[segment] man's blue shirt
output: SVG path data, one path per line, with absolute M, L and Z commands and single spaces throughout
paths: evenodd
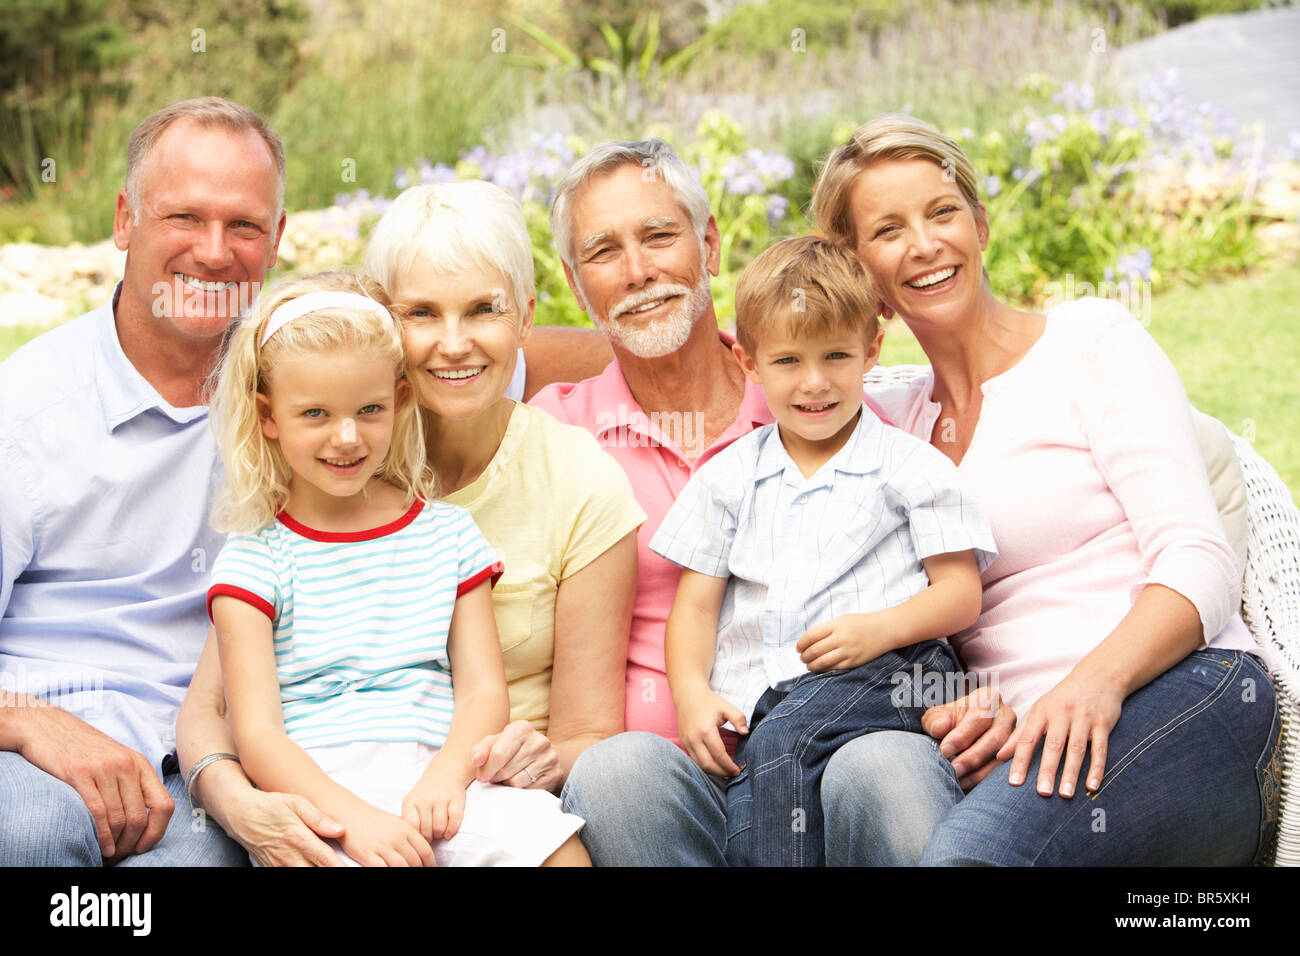
M 209 511 L 221 475 L 206 406 L 176 408 L 167 403 L 126 358 L 118 339 L 112 306 L 107 304 L 33 340 L 0 365 L 0 691 L 32 694 L 67 710 L 119 742 L 144 754 L 154 767 L 175 747 L 175 715 L 194 671 L 208 626 L 204 602 L 210 567 L 225 539 L 209 527 Z

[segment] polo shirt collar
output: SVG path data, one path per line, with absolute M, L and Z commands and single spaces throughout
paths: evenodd
M 179 408 L 170 405 L 130 362 L 122 349 L 115 325 L 115 311 L 122 288 L 119 282 L 109 303 L 94 311 L 93 329 L 96 382 L 106 429 L 111 433 L 120 425 L 152 409 L 156 409 L 177 424 L 186 424 L 207 415 L 207 406 Z
M 595 379 L 592 390 L 592 404 L 597 409 L 595 437 L 599 438 L 607 432 L 625 428 L 642 434 L 663 445 L 668 442 L 643 411 L 630 391 L 617 357 Z M 748 422 L 750 429 L 773 422 L 773 417 L 767 405 L 762 387 L 746 378 L 738 419 Z M 719 339 L 729 350 L 736 341 L 735 336 L 719 328 Z

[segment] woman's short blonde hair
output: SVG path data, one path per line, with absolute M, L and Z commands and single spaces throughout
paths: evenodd
M 763 339 L 775 330 L 784 330 L 798 339 L 836 334 L 861 334 L 868 345 L 874 340 L 878 329 L 879 302 L 871 278 L 855 254 L 847 247 L 819 237 L 807 236 L 782 240 L 767 248 L 744 269 L 739 277 L 735 298 L 737 342 L 753 357 Z
M 400 327 L 391 314 L 387 320 L 366 309 L 326 308 L 307 313 L 278 329 L 264 345 L 260 344 L 268 319 L 279 306 L 310 293 L 337 291 L 365 295 L 390 311 L 390 301 L 381 286 L 369 278 L 343 273 L 322 273 L 283 283 L 261 294 L 249 315 L 234 328 L 209 387 L 211 419 L 224 464 L 224 484 L 212 513 L 212 527 L 224 533 L 253 533 L 273 522 L 287 502 L 291 472 L 277 442 L 262 435 L 257 395 L 270 396 L 276 364 L 291 356 L 344 349 L 353 354 L 378 355 L 391 361 L 395 380 L 406 382 L 405 397 L 396 408 L 392 441 L 386 458 L 374 475 L 406 491 L 408 504 L 418 497 L 429 501 L 436 492 L 434 474 L 426 459 L 422 421 L 414 386 L 408 375 Z
M 399 275 L 412 267 L 422 257 L 435 272 L 453 274 L 472 266 L 499 273 L 508 285 L 519 315 L 524 315 L 535 296 L 535 270 L 530 237 L 520 203 L 493 183 L 474 181 L 414 185 L 401 193 L 372 229 L 361 271 L 391 291 Z
M 987 218 L 980 205 L 975 169 L 959 145 L 927 122 L 905 114 L 880 114 L 859 127 L 844 144 L 833 150 L 824 163 L 814 191 L 811 210 L 817 228 L 826 238 L 851 246 L 856 246 L 856 227 L 852 215 L 851 193 L 860 173 L 877 161 L 890 160 L 925 159 L 950 172 L 966 199 L 977 221 L 987 229 Z

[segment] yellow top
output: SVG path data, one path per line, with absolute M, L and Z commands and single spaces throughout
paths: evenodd
M 491 593 L 503 652 L 511 705 L 511 720 L 527 719 L 541 732 L 547 731 L 554 646 L 555 603 L 559 582 L 582 569 L 646 520 L 624 472 L 585 429 L 560 423 L 543 411 L 516 404 L 501 444 L 483 473 L 471 484 L 444 498 L 469 510 L 480 530 L 503 560 L 506 569 Z

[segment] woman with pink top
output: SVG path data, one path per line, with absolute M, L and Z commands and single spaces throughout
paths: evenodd
M 967 668 L 989 681 L 1020 720 L 1011 734 L 1006 720 L 951 763 L 923 735 L 872 735 L 849 744 L 882 768 L 878 778 L 861 784 L 880 794 L 854 862 L 908 862 L 921 853 L 921 863 L 991 865 L 1250 864 L 1267 844 L 1276 820 L 1279 719 L 1271 680 L 1238 613 L 1241 579 L 1212 500 L 1185 393 L 1170 362 L 1138 322 L 1119 305 L 1095 298 L 1066 303 L 1041 314 L 1021 312 L 995 300 L 981 265 L 990 230 L 971 164 L 956 143 L 912 117 L 884 115 L 867 123 L 827 158 L 812 209 L 821 233 L 854 248 L 874 279 L 887 314 L 903 318 L 931 360 L 932 371 L 901 390 L 875 396 L 895 424 L 930 442 L 954 461 L 990 521 L 1000 554 L 985 572 L 981 618 L 952 641 Z M 928 729 L 938 738 L 955 722 L 935 711 Z M 959 780 L 973 787 L 963 799 Z

